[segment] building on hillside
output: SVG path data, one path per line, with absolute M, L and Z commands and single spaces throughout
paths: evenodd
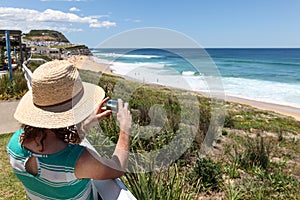
M 31 51 L 33 54 L 44 55 L 52 59 L 61 59 L 61 53 L 60 49 L 56 48 L 47 47 L 43 46 L 36 46 L 31 48 Z

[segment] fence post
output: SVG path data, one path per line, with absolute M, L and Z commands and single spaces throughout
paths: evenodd
M 13 79 L 12 70 L 11 60 L 11 56 L 10 41 L 10 35 L 9 30 L 6 30 L 5 33 L 6 43 L 6 47 L 8 59 L 8 68 L 10 77 L 10 81 L 14 80 Z

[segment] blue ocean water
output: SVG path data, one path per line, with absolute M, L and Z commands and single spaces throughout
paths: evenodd
M 178 87 L 182 83 L 175 83 L 177 79 L 183 78 L 188 83 L 183 88 L 199 91 L 205 91 L 209 89 L 203 77 L 209 76 L 221 78 L 223 88 L 225 95 L 284 105 L 300 108 L 300 49 L 254 49 L 207 49 L 203 50 L 195 49 L 168 49 L 164 50 L 158 49 L 139 49 L 135 50 L 121 49 L 93 49 L 92 52 L 98 62 L 104 62 L 112 64 L 111 69 L 116 73 L 123 75 L 130 76 L 145 81 L 143 74 L 148 74 L 149 79 L 145 82 L 151 82 Z M 169 82 L 162 82 L 166 79 Z

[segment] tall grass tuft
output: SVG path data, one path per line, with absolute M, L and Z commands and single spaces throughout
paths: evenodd
M 4 100 L 13 99 L 18 99 L 22 97 L 27 91 L 27 83 L 22 72 L 18 71 L 14 71 L 13 74 L 13 81 L 10 81 L 9 75 L 4 75 L 4 76 L 0 78 L 0 99 Z
M 270 153 L 271 147 L 270 143 L 265 142 L 265 140 L 263 137 L 259 137 L 253 138 L 248 137 L 246 140 L 245 145 L 245 149 L 243 155 L 241 159 L 241 166 L 245 168 L 250 168 L 254 166 L 258 166 L 264 168 L 262 169 L 266 169 L 269 167 L 270 161 Z
M 172 199 L 181 200 L 191 200 L 196 198 L 196 194 L 190 192 L 190 188 L 186 185 L 185 181 L 186 175 L 185 173 L 179 173 L 178 169 L 176 165 L 175 165 L 165 169 L 162 168 L 156 171 L 143 173 L 126 173 L 122 179 L 126 184 L 129 189 L 134 195 L 137 199 L 150 200 L 174 200 Z

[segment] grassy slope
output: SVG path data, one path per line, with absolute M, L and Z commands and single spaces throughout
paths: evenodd
M 201 189 L 200 195 L 203 196 L 209 192 L 208 199 L 221 198 L 225 196 L 231 200 L 235 195 L 250 199 L 256 199 L 263 195 L 266 199 L 300 199 L 300 194 L 298 190 L 300 178 L 300 121 L 296 121 L 291 117 L 284 116 L 273 112 L 264 111 L 248 106 L 242 105 L 235 103 L 226 102 L 223 108 L 227 111 L 222 134 L 215 135 L 213 139 L 214 147 L 211 153 L 207 157 L 212 159 L 213 163 L 204 159 L 203 163 L 198 163 L 203 168 L 216 168 L 219 161 L 222 161 L 222 180 L 217 192 L 210 187 Z M 130 102 L 131 108 L 138 108 L 143 114 L 143 109 L 147 109 L 147 104 L 164 104 L 164 110 L 174 107 L 172 103 L 168 104 L 163 99 L 168 99 L 167 102 L 172 101 L 170 93 L 177 97 L 187 96 L 186 104 L 193 95 L 198 99 L 199 111 L 195 116 L 200 115 L 199 130 L 196 135 L 194 143 L 191 147 L 177 162 L 181 166 L 179 170 L 185 176 L 195 175 L 193 170 L 186 174 L 190 167 L 197 165 L 198 154 L 203 137 L 208 129 L 208 124 L 212 122 L 210 118 L 211 100 L 204 97 L 196 93 L 185 91 L 154 85 L 147 85 L 109 76 L 101 76 L 100 83 L 110 97 L 112 94 L 114 99 L 120 97 Z M 132 152 L 144 150 L 150 151 L 161 147 L 169 142 L 175 136 L 168 130 L 161 135 L 154 130 L 153 133 L 157 137 L 152 137 L 148 140 L 144 140 L 134 141 Z M 202 173 L 218 174 L 218 172 L 212 171 L 201 172 L 201 169 L 196 176 L 203 180 Z M 140 113 L 138 118 L 140 125 L 147 125 L 147 118 L 142 119 Z M 95 80 L 95 76 L 86 72 L 84 80 Z M 168 115 L 168 119 L 176 123 L 176 118 L 172 118 L 172 113 L 176 115 L 176 109 Z M 183 109 L 178 111 L 185 116 L 185 111 Z M 191 184 L 185 183 L 186 188 L 189 188 Z M 135 179 L 134 177 L 129 177 L 129 182 Z M 193 192 L 193 188 L 184 192 Z M 210 185 L 210 183 L 203 183 L 201 185 Z M 135 118 L 135 112 L 132 117 Z M 149 109 L 144 112 L 148 113 Z
M 263 111 L 247 106 L 231 103 L 226 103 L 225 107 L 227 111 L 224 127 L 221 132 L 214 140 L 215 144 L 213 150 L 206 159 L 198 159 L 197 154 L 201 140 L 202 132 L 206 129 L 209 122 L 209 99 L 187 91 L 177 90 L 167 88 L 158 86 L 139 84 L 119 78 L 108 76 L 102 76 L 99 83 L 99 75 L 88 71 L 81 71 L 82 80 L 97 84 L 98 82 L 106 91 L 108 95 L 114 98 L 120 97 L 130 102 L 131 106 L 141 109 L 138 104 L 145 105 L 150 102 L 155 103 L 164 103 L 166 111 L 172 106 L 171 112 L 185 112 L 171 105 L 174 100 L 172 94 L 185 96 L 196 95 L 198 100 L 201 115 L 206 117 L 200 119 L 201 129 L 192 146 L 177 162 L 173 163 L 169 169 L 162 169 L 153 173 L 139 174 L 128 174 L 123 179 L 139 199 L 171 199 L 193 199 L 197 196 L 206 199 L 258 199 L 262 197 L 266 199 L 300 199 L 299 185 L 300 175 L 300 122 L 288 117 L 271 112 Z M 1 135 L 0 140 L 0 150 L 1 183 L 0 198 L 11 199 L 25 199 L 23 188 L 11 171 L 5 149 L 10 135 Z M 149 139 L 139 139 L 133 138 L 131 152 L 154 150 L 168 143 L 174 135 L 170 129 L 174 124 L 168 125 L 162 134 L 157 134 Z M 118 129 L 108 123 L 103 126 L 107 131 L 107 135 L 115 142 Z M 143 121 L 136 121 L 136 123 L 143 123 L 147 124 L 149 119 L 138 112 L 133 114 L 136 120 L 142 117 Z M 176 124 L 177 118 L 168 114 L 169 119 Z M 209 181 L 204 181 L 203 175 L 211 175 Z M 198 180 L 202 180 L 201 184 L 194 184 Z M 256 155 L 254 162 L 250 155 Z M 221 174 L 221 179 L 213 179 Z M 183 117 L 188 117 L 188 113 L 184 113 Z M 126 95 L 135 93 L 131 96 Z M 168 98 L 167 102 L 163 101 Z

